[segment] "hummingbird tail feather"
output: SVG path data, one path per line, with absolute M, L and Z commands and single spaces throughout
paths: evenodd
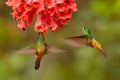
M 37 70 L 40 66 L 40 64 L 41 58 L 37 56 L 35 63 L 35 70 Z
M 98 48 L 98 49 L 106 58 L 107 55 L 102 48 Z
M 107 54 L 104 52 L 103 48 L 102 50 L 100 50 L 106 58 Z

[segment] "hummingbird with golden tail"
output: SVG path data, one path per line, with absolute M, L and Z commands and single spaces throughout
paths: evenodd
M 37 44 L 35 46 L 27 47 L 24 48 L 16 52 L 17 53 L 29 53 L 27 54 L 31 53 L 35 53 L 35 67 L 34 65 L 35 70 L 39 69 L 40 65 L 41 58 L 46 54 L 49 53 L 64 53 L 65 51 L 61 49 L 51 46 L 47 45 L 45 42 L 43 33 L 38 33 L 38 37 Z
M 38 40 L 36 46 L 36 50 L 35 54 L 36 58 L 35 63 L 35 69 L 37 70 L 39 68 L 41 59 L 46 53 L 47 55 L 47 45 L 44 40 L 44 36 L 43 33 L 38 33 Z
M 82 28 L 83 35 L 79 36 L 70 37 L 66 39 L 66 43 L 70 45 L 75 47 L 79 47 L 84 45 L 89 46 L 93 48 L 95 48 L 101 52 L 105 57 L 106 55 L 103 49 L 102 48 L 100 43 L 93 37 L 91 32 L 89 28 L 85 26 L 83 27 Z

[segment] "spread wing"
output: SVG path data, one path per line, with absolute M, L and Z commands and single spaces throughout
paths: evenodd
M 37 49 L 33 46 L 29 46 L 31 47 L 26 47 L 21 49 L 14 53 L 21 54 L 35 54 L 36 50 Z M 64 53 L 66 51 L 61 49 L 60 49 L 49 45 L 47 45 L 48 53 Z
M 65 53 L 66 51 L 62 49 L 60 49 L 56 47 L 48 45 L 47 47 L 48 49 L 48 53 Z
M 36 48 L 33 46 L 28 46 L 30 47 L 26 47 L 21 49 L 14 53 L 21 54 L 32 54 L 36 52 Z
M 88 41 L 87 43 L 88 37 L 84 35 L 82 36 L 80 36 L 70 37 L 65 40 L 65 43 L 69 45 L 74 47 L 78 47 L 82 46 L 87 45 Z

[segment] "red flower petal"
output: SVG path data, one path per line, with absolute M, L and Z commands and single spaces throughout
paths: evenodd
M 66 7 L 67 6 L 63 3 L 64 4 L 57 4 L 58 11 L 61 12 L 65 11 Z
M 67 25 L 67 20 L 65 19 L 61 19 L 61 24 Z
M 59 4 L 63 3 L 65 1 L 63 0 L 56 0 L 56 3 Z
M 72 16 L 73 9 L 72 11 L 72 9 L 68 9 L 66 13 L 66 18 L 71 18 Z
M 40 5 L 39 5 L 37 10 L 36 13 L 37 14 L 41 13 L 45 8 L 44 7 L 44 0 L 40 0 Z
M 26 29 L 26 25 L 25 21 L 21 21 L 23 20 L 19 21 L 17 27 L 24 30 Z
M 51 27 L 52 31 L 56 31 L 59 27 L 57 23 L 53 20 L 51 22 Z
M 42 32 L 47 33 L 48 31 L 48 27 L 46 26 L 37 26 L 33 28 L 36 30 L 34 31 L 38 32 Z
M 50 25 L 51 23 L 51 17 L 49 13 L 47 12 L 49 11 L 45 11 L 44 14 L 41 14 L 41 18 L 44 25 Z
M 27 13 L 27 16 L 26 21 L 27 25 L 30 25 L 31 24 L 34 17 L 35 11 L 33 8 L 32 10 Z
M 41 26 L 42 24 L 41 15 L 37 15 L 36 23 L 35 24 L 35 28 L 37 26 Z
M 27 4 L 24 6 L 27 11 L 33 10 L 31 9 L 33 8 L 31 4 Z
M 45 0 L 45 4 L 47 5 L 47 8 L 53 8 L 55 5 L 55 0 Z
M 4 3 L 9 6 L 14 6 L 18 4 L 18 3 L 22 1 L 19 0 L 7 0 L 9 1 Z
M 42 5 L 40 4 L 43 4 L 43 0 L 34 0 L 32 1 L 34 8 L 37 8 Z

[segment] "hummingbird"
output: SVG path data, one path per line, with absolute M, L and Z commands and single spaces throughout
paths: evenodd
M 59 49 L 57 48 L 46 44 L 45 42 L 43 33 L 38 33 L 38 38 L 37 42 L 35 46 L 27 47 L 24 48 L 16 52 L 17 53 L 35 53 L 35 65 L 34 66 L 35 70 L 38 70 L 40 66 L 40 63 L 41 59 L 45 54 L 50 53 L 64 53 L 65 51 L 61 49 Z
M 46 53 L 47 55 L 47 45 L 44 40 L 44 36 L 43 33 L 38 33 L 38 40 L 36 45 L 36 49 L 35 56 L 36 54 L 35 66 L 34 66 L 36 70 L 39 68 L 41 59 Z
M 94 38 L 89 28 L 85 26 L 84 27 L 83 25 L 82 30 L 83 35 L 79 36 L 69 37 L 66 39 L 66 44 L 67 42 L 70 46 L 71 45 L 75 47 L 79 47 L 85 45 L 85 46 L 89 46 L 93 48 L 95 48 L 101 52 L 105 57 L 106 55 L 103 49 L 102 48 L 101 44 Z

